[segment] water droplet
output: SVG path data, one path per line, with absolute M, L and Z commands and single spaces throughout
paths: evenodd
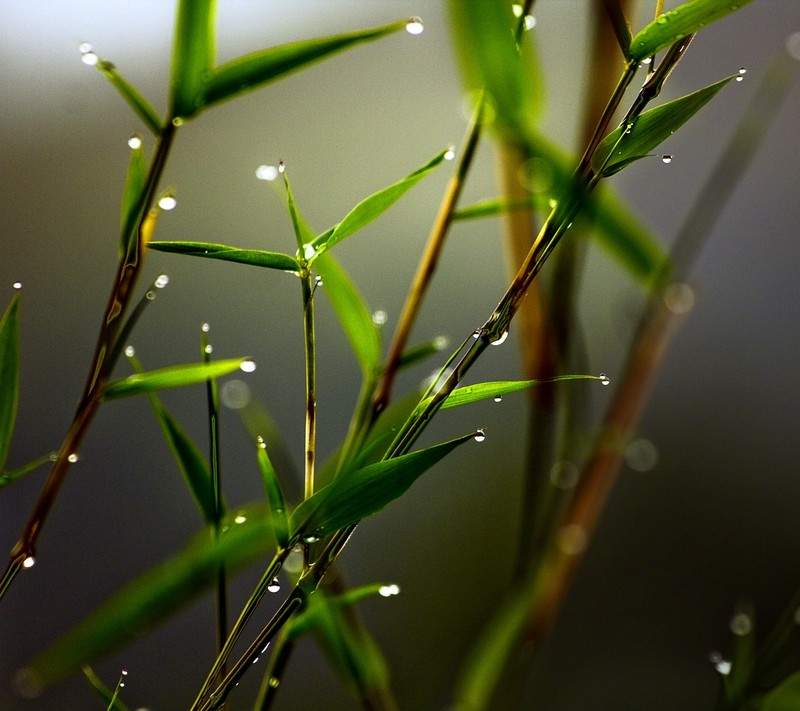
M 158 200 L 158 205 L 162 210 L 169 211 L 175 208 L 177 204 L 175 197 L 171 195 L 165 195 Z
M 69 454 L 67 458 L 68 462 L 72 463 L 76 463 L 79 459 L 79 455 L 78 454 L 73 452 Z
M 552 198 L 551 197 L 548 201 L 548 205 L 552 210 L 556 207 L 558 203 L 556 199 Z
M 666 24 L 668 21 L 667 17 L 663 15 L 662 15 L 656 20 L 657 24 Z
M 271 593 L 275 593 L 279 592 L 281 588 L 280 583 L 277 577 L 274 577 L 266 589 Z
M 739 76 L 736 76 L 735 81 L 738 82 L 742 82 L 744 77 L 740 74 Z
M 91 52 L 92 52 L 93 48 L 91 44 L 87 42 L 82 42 L 79 46 L 78 48 L 81 54 L 85 54 Z
M 513 15 L 518 18 L 522 16 L 523 10 L 523 9 L 522 5 L 514 3 L 511 7 Z
M 661 159 L 663 163 L 668 164 L 672 162 L 673 158 L 673 156 L 669 154 L 665 154 L 663 155 L 662 155 Z
M 208 333 L 210 330 L 210 324 L 206 323 L 203 323 L 201 326 L 201 331 L 205 333 Z
M 498 403 L 502 401 L 502 395 L 497 395 L 493 397 L 494 402 Z
M 413 35 L 417 35 L 421 34 L 424 30 L 424 26 L 422 20 L 418 17 L 411 17 L 406 24 L 405 28 L 407 32 Z
M 718 672 L 723 675 L 728 675 L 730 672 L 732 667 L 731 662 L 727 660 L 718 652 L 714 652 L 709 655 L 710 660 Z
M 372 315 L 372 320 L 375 325 L 383 325 L 387 322 L 388 316 L 386 311 L 381 309 L 375 310 Z
M 259 435 L 257 438 L 257 445 L 262 449 L 266 449 L 266 443 L 263 437 Z
M 141 137 L 139 134 L 133 133 L 129 138 L 127 142 L 128 146 L 132 149 L 137 149 L 141 148 L 143 142 Z
M 537 22 L 535 17 L 532 15 L 527 15 L 524 19 L 524 27 L 526 31 L 530 31 L 535 27 Z
M 121 673 L 123 676 L 127 676 L 128 675 L 128 671 L 127 668 L 123 668 L 121 671 Z
M 740 612 L 733 615 L 730 621 L 729 626 L 732 633 L 738 636 L 744 636 L 748 634 L 752 631 L 752 619 L 748 614 Z
M 314 285 L 317 287 L 323 286 L 323 277 L 320 275 L 316 275 L 314 281 Z
M 286 168 L 285 164 L 283 160 L 280 160 L 278 164 L 278 171 L 281 175 L 285 172 Z
M 246 515 L 242 514 L 238 514 L 234 519 L 235 524 L 240 524 L 245 523 L 247 519 Z
M 251 399 L 251 394 L 249 386 L 244 381 L 237 379 L 233 379 L 225 382 L 220 389 L 220 398 L 223 405 L 228 408 L 234 410 L 242 409 L 248 405 Z
M 309 534 L 305 536 L 302 539 L 304 543 L 310 544 L 318 541 L 319 539 L 318 535 L 313 534 Z
M 152 290 L 148 290 L 145 294 L 145 296 L 148 300 L 153 301 L 156 297 L 156 292 Z
M 52 462 L 58 461 L 59 457 L 58 452 L 54 452 L 50 454 L 49 459 Z
M 644 65 L 645 66 L 651 64 L 652 60 L 652 57 L 647 57 L 640 62 L 640 65 Z
M 19 290 L 23 287 L 22 282 L 17 281 L 12 284 L 13 289 L 18 290 Z
M 485 441 L 486 437 L 486 435 L 484 429 L 479 429 L 475 432 L 474 436 L 474 440 L 479 443 Z
M 280 679 L 276 677 L 271 677 L 268 681 L 268 685 L 272 688 L 277 688 L 280 684 Z
M 279 172 L 276 166 L 272 165 L 261 165 L 256 170 L 256 177 L 260 180 L 269 181 L 273 181 L 279 176 Z
M 472 337 L 477 340 L 477 339 L 481 337 L 482 333 L 482 329 L 475 329 L 472 334 Z
M 739 75 L 743 75 L 747 73 L 747 69 L 745 67 L 741 67 L 738 71 Z
M 441 335 L 436 337 L 433 341 L 433 347 L 440 351 L 448 347 L 449 343 L 448 336 Z
M 600 381 L 603 386 L 606 386 L 610 384 L 610 380 L 607 376 L 606 374 L 601 372 L 598 377 L 600 378 Z
M 27 569 L 31 568 L 35 565 L 36 561 L 34 555 L 29 555 L 22 561 L 22 566 Z
M 99 61 L 99 56 L 95 53 L 93 51 L 89 51 L 82 54 L 81 58 L 84 64 L 91 66 L 97 65 Z
M 175 127 L 179 127 L 183 125 L 185 120 L 181 117 L 176 117 L 172 119 L 172 123 Z
M 563 490 L 568 490 L 573 488 L 577 484 L 580 474 L 578 467 L 572 462 L 564 460 L 554 463 L 550 470 L 549 477 L 553 486 Z
M 305 244 L 303 247 L 303 252 L 305 260 L 310 260 L 315 256 L 316 252 L 315 247 L 311 244 Z
M 164 288 L 169 282 L 169 277 L 165 274 L 161 274 L 156 278 L 154 282 L 154 286 L 159 289 Z
M 652 470 L 656 465 L 658 461 L 658 451 L 654 444 L 648 439 L 641 438 L 633 440 L 629 443 L 625 450 L 625 459 L 628 467 L 636 471 L 643 472 Z
M 291 573 L 297 573 L 303 568 L 304 560 L 304 550 L 302 545 L 296 545 L 293 549 L 284 562 L 283 569 Z
M 498 346 L 503 344 L 508 337 L 510 331 L 506 330 L 496 339 L 490 342 L 492 346 Z
M 588 537 L 584 528 L 577 524 L 568 524 L 559 531 L 557 537 L 557 545 L 562 552 L 567 555 L 578 555 L 584 551 L 588 542 Z
M 400 593 L 400 589 L 398 585 L 394 584 L 386 585 L 380 587 L 378 591 L 379 595 L 385 597 L 389 597 L 397 595 Z
M 786 49 L 789 55 L 795 60 L 800 61 L 800 32 L 794 32 L 787 37 L 785 44 Z
M 204 347 L 204 353 L 209 354 L 213 353 L 213 346 L 210 344 L 206 344 Z
M 669 310 L 676 314 L 684 314 L 689 312 L 694 306 L 694 293 L 692 289 L 688 284 L 681 282 L 675 282 L 667 287 L 664 292 L 663 299 L 666 306 Z
M 135 348 L 131 345 L 127 345 L 124 351 L 125 356 L 130 358 L 134 356 L 135 354 Z
M 444 159 L 449 161 L 453 160 L 456 154 L 454 146 L 450 146 L 444 154 Z
M 244 372 L 254 372 L 256 369 L 256 363 L 252 360 L 243 360 L 240 365 L 240 369 Z

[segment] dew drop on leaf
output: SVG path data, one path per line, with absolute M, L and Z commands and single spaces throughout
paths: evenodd
M 165 195 L 158 200 L 158 205 L 162 210 L 169 211 L 173 209 L 177 206 L 177 201 L 174 196 L 169 195 Z
M 669 154 L 663 154 L 661 158 L 662 162 L 666 164 L 670 164 L 673 160 L 673 156 Z
M 19 290 L 23 287 L 22 282 L 17 281 L 13 283 L 12 286 L 15 290 Z
M 424 30 L 424 26 L 422 20 L 418 17 L 411 17 L 406 24 L 405 28 L 408 33 L 413 35 L 417 35 L 421 34 Z
M 600 373 L 599 375 L 600 381 L 603 386 L 606 386 L 610 384 L 610 380 L 605 373 Z
M 208 333 L 210 330 L 210 325 L 207 323 L 203 323 L 201 326 L 201 331 L 205 333 Z
M 742 613 L 736 613 L 731 619 L 729 625 L 731 632 L 735 635 L 740 636 L 744 636 L 750 633 L 752 629 L 752 621 L 749 615 Z
M 479 443 L 485 441 L 486 437 L 485 431 L 482 429 L 478 429 L 475 434 L 474 436 L 474 440 Z
M 91 66 L 97 65 L 99 61 L 99 58 L 97 54 L 91 51 L 83 53 L 81 58 L 84 64 Z
M 394 584 L 390 584 L 379 587 L 378 594 L 384 597 L 389 597 L 397 595 L 400 593 L 400 589 L 398 585 Z
M 502 401 L 502 395 L 497 395 L 493 397 L 494 402 L 498 403 Z
M 29 555 L 22 561 L 22 566 L 25 568 L 31 568 L 35 565 L 36 561 L 34 555 Z
M 256 369 L 256 363 L 252 360 L 243 360 L 240 365 L 240 369 L 244 372 L 254 372 Z
M 131 345 L 127 345 L 124 351 L 125 356 L 130 358 L 134 356 L 135 354 L 135 348 Z

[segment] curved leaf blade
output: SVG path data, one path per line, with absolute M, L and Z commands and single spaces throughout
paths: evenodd
M 591 160 L 592 166 L 596 173 L 606 177 L 614 174 L 631 162 L 648 154 L 686 122 L 715 96 L 721 88 L 737 76 L 732 75 L 702 89 L 642 113 L 631 127 L 620 126 L 604 138 L 597 148 Z
M 216 583 L 219 569 L 224 565 L 227 571 L 239 568 L 265 554 L 274 546 L 271 518 L 262 508 L 246 508 L 236 512 L 236 518 L 229 520 L 217 539 L 211 530 L 203 531 L 178 554 L 153 568 L 122 588 L 30 663 L 24 672 L 39 688 L 45 687 L 72 674 L 82 665 L 89 664 L 115 649 L 136 639 L 146 631 Z
M 15 294 L 0 320 L 0 472 L 2 472 L 6 461 L 16 419 L 19 393 L 19 294 Z
M 137 234 L 136 230 L 138 218 L 144 196 L 147 169 L 143 146 L 140 142 L 138 146 L 131 148 L 121 206 L 121 222 L 120 257 L 128 254 L 132 246 L 131 242 L 137 239 Z
M 632 38 L 628 54 L 631 59 L 638 62 L 673 44 L 673 43 L 734 12 L 750 2 L 752 0 L 692 0 L 676 8 L 660 15 Z
M 213 68 L 215 53 L 215 32 L 214 28 L 215 0 L 180 0 L 178 4 L 173 45 L 170 97 L 171 102 L 170 113 L 173 118 L 188 118 L 202 107 L 205 84 Z
M 238 369 L 242 368 L 243 364 L 252 363 L 252 359 L 244 358 L 215 361 L 207 364 L 189 364 L 169 367 L 142 373 L 136 373 L 124 378 L 111 382 L 106 386 L 103 396 L 106 400 L 135 395 L 141 393 L 174 388 L 205 382 L 209 379 L 223 376 Z
M 320 254 L 373 221 L 387 210 L 424 177 L 443 162 L 449 149 L 445 149 L 437 154 L 425 164 L 396 183 L 381 190 L 366 198 L 356 205 L 345 217 L 342 221 L 329 230 L 317 237 L 311 244 L 314 252 Z
M 105 60 L 100 60 L 96 65 L 98 69 L 108 80 L 153 134 L 159 136 L 161 129 L 161 119 L 152 105 L 139 91 L 118 72 L 114 64 Z
M 299 505 L 292 515 L 291 524 L 292 535 L 320 537 L 330 534 L 377 512 L 396 499 L 403 495 L 420 476 L 456 448 L 474 437 L 472 433 L 453 440 L 391 459 L 378 462 L 349 473 L 344 473 Z
M 180 241 L 156 241 L 148 243 L 149 248 L 159 251 L 220 260 L 279 270 L 297 274 L 300 268 L 297 260 L 290 256 L 285 254 L 261 250 L 241 249 L 225 245 L 213 243 Z
M 267 445 L 263 438 L 259 437 L 257 444 L 257 459 L 267 499 L 274 523 L 275 535 L 278 545 L 282 548 L 286 548 L 289 543 L 288 529 L 289 525 L 284 493 L 280 481 L 267 453 Z
M 379 27 L 326 37 L 300 41 L 266 49 L 243 56 L 221 65 L 212 71 L 204 87 L 203 108 L 207 107 L 251 90 L 338 52 L 362 43 L 374 40 L 405 28 L 406 20 Z
M 800 671 L 798 671 L 788 677 L 774 689 L 764 696 L 760 707 L 760 711 L 796 711 L 800 706 Z

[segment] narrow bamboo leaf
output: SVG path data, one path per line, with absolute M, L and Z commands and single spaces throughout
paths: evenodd
M 111 382 L 107 385 L 103 395 L 105 399 L 112 399 L 141 393 L 185 386 L 204 382 L 209 379 L 223 376 L 238 369 L 251 370 L 253 365 L 253 360 L 245 358 L 223 360 L 207 364 L 189 364 L 169 367 L 143 373 L 137 373 L 122 379 Z
M 734 12 L 750 2 L 751 0 L 693 0 L 662 14 L 636 34 L 631 41 L 629 55 L 631 59 L 638 62 L 673 44 L 687 35 L 693 33 L 714 22 Z
M 319 254 L 332 247 L 337 243 L 359 230 L 382 214 L 423 178 L 444 161 L 444 157 L 449 149 L 440 152 L 424 165 L 396 183 L 373 194 L 363 200 L 352 209 L 340 223 L 316 238 L 311 245 L 314 251 Z
M 84 665 L 81 670 L 95 692 L 106 705 L 106 711 L 129 711 L 129 708 L 118 698 L 119 692 L 119 688 L 113 691 L 103 683 L 90 666 Z
M 380 341 L 378 331 L 372 319 L 371 314 L 360 294 L 338 262 L 330 254 L 318 255 L 315 261 L 315 268 L 323 280 L 325 291 L 356 356 L 364 374 L 371 374 L 377 369 L 380 359 Z
M 144 192 L 147 168 L 141 139 L 139 139 L 138 145 L 134 144 L 131 148 L 126 178 L 121 205 L 121 221 L 120 258 L 130 252 L 131 240 L 137 239 L 136 228 L 137 218 L 142 207 L 141 203 L 144 198 Z
M 171 104 L 170 111 L 173 118 L 185 119 L 191 116 L 202 107 L 205 83 L 212 70 L 215 59 L 215 32 L 214 28 L 215 0 L 179 0 L 174 35 L 171 80 Z
M 148 244 L 149 248 L 160 251 L 234 262 L 255 266 L 280 270 L 295 273 L 299 272 L 299 265 L 293 257 L 280 253 L 259 250 L 241 249 L 221 244 L 198 242 L 170 241 L 155 241 Z
M 779 685 L 763 697 L 762 705 L 758 707 L 760 711 L 796 711 L 800 706 L 800 670 L 784 679 Z
M 442 335 L 432 340 L 417 344 L 405 350 L 398 361 L 398 368 L 402 369 L 410 367 L 428 358 L 441 352 L 448 344 L 448 339 Z
M 96 65 L 98 69 L 110 82 L 153 134 L 159 136 L 161 129 L 161 119 L 155 109 L 139 91 L 123 77 L 119 73 L 113 63 L 101 59 Z
M 5 471 L 0 474 L 0 488 L 7 485 L 42 466 L 51 462 L 56 453 L 52 453 L 39 458 L 11 471 Z
M 457 447 L 473 438 L 471 434 L 450 441 L 392 459 L 378 462 L 352 472 L 343 474 L 300 504 L 292 515 L 291 524 L 293 535 L 319 537 L 328 535 L 379 511 L 391 502 L 403 495 L 421 475 Z
M 592 158 L 592 168 L 598 173 L 604 176 L 613 175 L 632 161 L 645 156 L 678 129 L 715 96 L 719 90 L 737 76 L 733 75 L 690 94 L 645 112 L 639 117 L 631 127 L 621 126 L 604 138 L 596 150 Z
M 298 248 L 302 252 L 305 244 L 311 243 L 314 239 L 315 235 L 300 212 L 296 204 L 286 172 L 283 172 L 284 181 L 287 197 L 287 205 L 292 222 Z
M 551 208 L 549 196 L 542 194 L 533 195 L 528 199 L 517 199 L 499 198 L 487 199 L 466 207 L 456 210 L 453 215 L 453 220 L 467 220 L 494 216 L 520 209 L 547 209 Z
M 178 554 L 153 568 L 125 586 L 31 662 L 24 673 L 43 688 L 72 674 L 82 666 L 102 657 L 114 649 L 136 640 L 144 633 L 216 583 L 220 566 L 233 571 L 265 554 L 275 546 L 270 516 L 261 506 L 239 510 L 228 518 L 217 540 L 210 529 L 202 532 Z
M 214 69 L 205 85 L 204 106 L 209 106 L 255 88 L 334 54 L 363 42 L 374 40 L 405 28 L 406 20 L 379 27 L 332 36 L 301 41 L 266 49 L 237 58 Z
M 0 320 L 0 471 L 2 471 L 6 461 L 16 418 L 18 404 L 19 388 L 19 294 L 15 294 Z
M 498 397 L 523 390 L 540 384 L 574 380 L 598 380 L 602 382 L 604 378 L 600 376 L 577 374 L 579 375 L 565 375 L 539 380 L 485 382 L 455 389 L 444 402 L 441 409 L 447 409 Z
M 257 449 L 257 458 L 267 499 L 273 519 L 277 543 L 282 548 L 286 548 L 289 542 L 288 529 L 288 519 L 284 494 L 280 481 L 267 453 L 267 445 L 263 438 L 259 437 Z

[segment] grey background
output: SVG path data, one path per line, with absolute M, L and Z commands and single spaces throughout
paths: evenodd
M 624 470 L 542 663 L 530 684 L 530 709 L 710 709 L 718 681 L 707 654 L 728 644 L 728 619 L 738 599 L 751 598 L 767 628 L 800 583 L 798 403 L 800 399 L 798 316 L 800 91 L 795 87 L 749 173 L 720 220 L 693 274 L 698 303 L 674 344 L 640 430 L 660 452 L 657 467 L 646 473 Z M 0 2 L 0 139 L 1 301 L 7 304 L 14 280 L 23 282 L 21 403 L 9 467 L 59 447 L 82 384 L 116 263 L 118 207 L 131 133 L 144 129 L 99 73 L 81 64 L 76 45 L 88 40 L 160 109 L 165 107 L 173 8 L 170 2 Z M 293 237 L 279 200 L 253 174 L 259 164 L 286 160 L 298 201 L 318 230 L 336 222 L 358 199 L 408 173 L 464 133 L 463 97 L 443 3 L 428 0 L 375 2 L 252 2 L 220 0 L 218 21 L 220 62 L 259 47 L 421 15 L 427 28 L 419 38 L 401 33 L 342 55 L 201 116 L 181 130 L 163 181 L 177 188 L 178 209 L 161 217 L 157 236 L 292 251 Z M 379 517 L 362 524 L 344 556 L 344 566 L 353 584 L 383 580 L 401 585 L 400 597 L 365 602 L 362 613 L 386 653 L 403 709 L 445 709 L 460 657 L 501 597 L 513 554 L 525 413 L 521 397 L 441 416 L 426 442 L 485 426 L 488 441 L 461 449 Z M 39 542 L 38 564 L 18 578 L 0 609 L 0 709 L 101 708 L 82 679 L 72 680 L 27 703 L 13 696 L 10 680 L 15 670 L 128 579 L 180 548 L 201 524 L 143 399 L 108 404 L 94 425 Z M 247 380 L 254 394 L 267 403 L 300 462 L 303 414 L 299 290 L 290 276 L 152 253 L 140 286 L 164 271 L 172 278 L 136 329 L 132 342 L 148 368 L 197 359 L 199 323 L 209 322 L 217 357 L 255 355 L 260 368 Z M 676 156 L 671 166 L 644 160 L 612 181 L 667 244 L 752 93 L 769 57 L 800 24 L 797 0 L 761 0 L 701 34 L 666 87 L 666 99 L 687 93 L 746 66 L 747 80 L 728 89 L 662 149 Z M 95 668 L 109 683 L 127 666 L 126 704 L 159 710 L 187 707 L 212 657 L 211 600 L 206 599 Z M 372 307 L 386 309 L 392 328 L 447 177 L 444 167 L 381 219 L 338 252 Z M 457 343 L 487 316 L 505 287 L 498 221 L 456 227 L 415 335 L 418 340 L 444 334 Z M 537 30 L 549 85 L 546 131 L 574 149 L 585 57 L 585 2 L 540 0 Z M 591 258 L 581 304 L 593 372 L 618 372 L 637 303 L 638 289 L 600 253 Z M 358 371 L 323 298 L 320 313 L 320 450 L 329 453 L 343 435 L 357 389 Z M 310 642 L 298 652 L 277 707 L 287 709 L 356 709 Z M 226 492 L 232 506 L 261 495 L 251 450 L 233 414 L 223 423 Z M 0 544 L 11 548 L 44 479 L 41 471 L 0 492 Z M 165 395 L 170 408 L 199 440 L 204 436 L 202 391 Z M 487 354 L 474 379 L 516 377 L 517 353 L 514 332 L 506 345 Z M 485 142 L 463 202 L 495 195 L 492 146 Z M 414 387 L 435 365 L 430 363 L 406 377 L 404 387 Z M 236 582 L 234 595 L 244 599 L 252 573 Z M 595 387 L 598 408 L 610 393 Z M 232 707 L 247 708 L 243 693 Z

